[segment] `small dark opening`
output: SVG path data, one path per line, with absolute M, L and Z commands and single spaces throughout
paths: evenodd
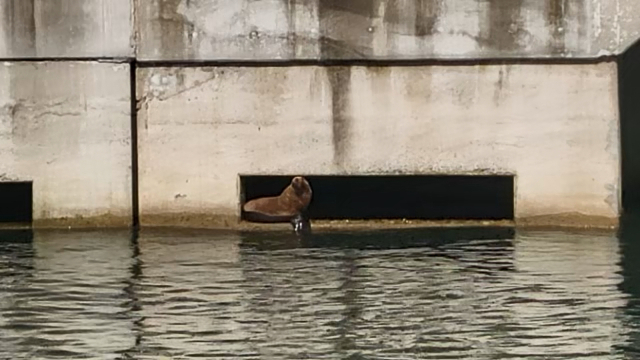
M 636 42 L 621 55 L 618 60 L 618 76 L 621 142 L 621 165 L 622 187 L 622 208 L 625 213 L 640 213 L 640 100 L 640 42 Z
M 311 219 L 377 219 L 468 220 L 510 220 L 514 218 L 514 177 L 510 175 L 472 176 L 461 176 L 404 175 L 400 176 L 305 176 L 313 189 L 313 197 L 308 210 Z M 293 176 L 241 176 L 241 204 L 258 197 L 278 195 L 290 182 Z
M 32 186 L 32 182 L 0 182 L 0 223 L 32 223 L 32 199 L 33 195 Z

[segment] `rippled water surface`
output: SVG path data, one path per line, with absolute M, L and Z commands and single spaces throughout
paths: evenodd
M 0 359 L 239 359 L 436 359 L 459 358 L 486 359 L 520 358 L 533 359 L 631 359 L 639 356 L 640 340 L 640 233 L 630 224 L 619 234 L 575 234 L 556 232 L 515 232 L 511 229 L 465 230 L 402 230 L 361 233 L 324 233 L 301 241 L 288 234 L 251 234 L 196 231 L 143 231 L 135 236 L 127 232 L 7 232 L 0 234 Z

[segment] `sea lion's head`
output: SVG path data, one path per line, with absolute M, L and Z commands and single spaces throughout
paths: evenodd
M 292 179 L 291 184 L 296 194 L 299 196 L 310 193 L 311 189 L 309 184 L 306 179 L 300 176 L 297 176 Z

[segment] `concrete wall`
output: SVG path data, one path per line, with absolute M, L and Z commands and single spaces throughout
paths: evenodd
M 633 0 L 448 0 L 258 0 L 5 0 L 0 3 L 0 58 L 62 57 L 131 57 L 137 54 L 138 60 L 218 60 L 339 59 L 360 58 L 387 59 L 543 57 L 590 57 L 621 52 L 640 36 L 640 18 L 633 15 L 640 11 L 640 2 Z
M 85 220 L 96 224 L 125 225 L 131 223 L 131 154 L 129 65 L 87 62 L 30 62 L 4 63 L 0 65 L 0 180 L 33 181 L 34 221 L 38 223 L 72 217 L 76 224 Z
M 143 218 L 180 213 L 236 219 L 238 212 L 238 173 L 270 174 L 509 173 L 517 174 L 517 214 L 519 218 L 576 211 L 586 215 L 616 217 L 619 206 L 619 119 L 615 64 L 608 62 L 598 64 L 382 67 L 151 67 L 138 70 L 141 214 Z M 131 215 L 130 83 L 130 66 L 112 63 L 74 62 L 78 58 L 136 58 L 140 61 L 385 59 L 585 58 L 621 53 L 640 36 L 640 3 L 636 0 L 349 0 L 7 0 L 0 3 L 0 59 L 53 58 L 70 62 L 7 63 L 0 66 L 3 129 L 0 135 L 0 180 L 34 180 L 35 219 L 40 222 L 68 217 L 121 220 Z M 381 150 L 380 143 L 389 144 L 391 151 Z
M 137 57 L 141 60 L 210 60 L 344 59 L 361 58 L 384 59 L 543 57 L 590 57 L 620 53 L 639 37 L 640 31 L 640 3 L 636 0 L 433 0 L 234 0 L 136 0 L 138 43 Z
M 311 2 L 304 0 L 268 0 L 254 1 L 244 0 L 224 1 L 210 0 L 198 1 L 164 0 L 160 1 L 136 0 L 137 21 L 137 29 L 139 36 L 137 55 L 140 60 L 236 59 L 279 59 L 316 58 L 318 54 L 317 8 Z
M 66 58 L 93 57 L 129 57 L 134 55 L 134 45 L 132 40 L 133 16 L 131 0 L 3 0 L 0 4 L 0 58 L 25 58 L 62 57 Z
M 517 175 L 516 216 L 522 218 L 543 215 L 578 212 L 584 215 L 616 218 L 619 210 L 619 150 L 616 64 L 610 62 L 580 66 L 543 65 L 389 67 L 283 67 L 151 68 L 138 70 L 139 122 L 140 210 L 142 223 L 154 223 L 154 216 L 163 214 L 184 215 L 194 218 L 211 215 L 234 218 L 239 215 L 238 174 L 368 174 L 409 173 L 428 174 L 509 173 Z

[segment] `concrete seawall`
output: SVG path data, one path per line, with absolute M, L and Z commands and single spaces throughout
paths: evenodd
M 615 225 L 622 210 L 620 120 L 617 57 L 640 37 L 640 2 L 629 0 L 464 1 L 420 0 L 403 1 L 263 0 L 258 1 L 184 0 L 13 0 L 0 3 L 0 57 L 6 61 L 0 68 L 2 112 L 0 127 L 0 181 L 33 181 L 33 215 L 35 226 L 123 226 L 139 221 L 143 225 L 238 226 L 240 197 L 239 175 L 511 174 L 515 176 L 515 216 L 522 224 L 557 223 Z
M 52 220 L 77 217 L 92 218 L 94 223 L 105 221 L 111 224 L 129 224 L 131 217 L 131 152 L 129 74 L 129 64 L 104 64 L 92 62 L 15 62 L 1 64 L 0 69 L 0 107 L 1 111 L 0 134 L 0 172 L 3 181 L 33 181 L 33 214 L 36 224 Z
M 133 9 L 130 0 L 8 0 L 0 2 L 0 14 L 2 21 L 0 32 L 0 57 L 12 59 L 41 58 L 128 58 L 134 55 L 133 31 Z
M 137 0 L 136 4 L 139 41 L 137 55 L 139 60 L 184 60 L 240 59 L 263 60 L 286 59 L 389 59 L 462 58 L 466 59 L 493 58 L 591 57 L 620 53 L 640 35 L 640 19 L 635 15 L 640 9 L 640 4 L 634 0 L 511 0 L 507 1 L 463 0 L 409 0 L 403 1 L 381 0 L 239 0 L 235 1 L 203 0 L 196 2 L 184 0 Z
M 523 217 L 576 211 L 588 215 L 614 217 L 618 215 L 619 167 L 617 90 L 615 62 L 581 67 L 524 65 L 436 67 L 271 67 L 249 68 L 221 67 L 142 69 L 137 73 L 141 108 L 138 117 L 141 212 L 142 223 L 153 214 L 177 213 L 214 214 L 238 217 L 238 174 L 411 174 L 511 173 L 517 175 L 516 216 Z M 331 101 L 336 97 L 344 99 L 338 109 Z

